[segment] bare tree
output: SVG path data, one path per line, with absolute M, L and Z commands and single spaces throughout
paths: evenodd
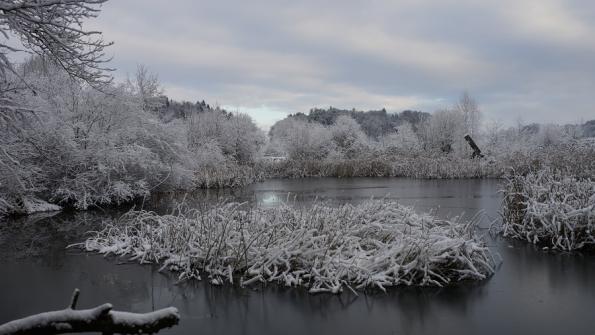
M 457 109 L 438 110 L 432 114 L 431 118 L 427 119 L 422 125 L 420 130 L 420 134 L 423 140 L 425 149 L 437 149 L 448 154 L 453 151 L 460 152 L 462 148 L 466 147 L 464 143 L 463 137 L 466 130 L 464 126 L 464 115 Z
M 134 88 L 141 101 L 143 110 L 148 111 L 157 107 L 160 106 L 159 101 L 156 101 L 156 98 L 163 93 L 158 76 L 154 73 L 150 71 L 148 67 L 142 64 L 138 64 L 133 83 Z
M 8 53 L 22 51 L 43 55 L 59 65 L 72 77 L 81 79 L 95 87 L 111 82 L 112 78 L 108 73 L 111 69 L 106 67 L 105 63 L 110 59 L 106 57 L 104 49 L 114 43 L 104 41 L 101 37 L 101 32 L 84 30 L 83 21 L 97 16 L 99 12 L 99 6 L 108 0 L 2 0 L 0 4 L 0 34 L 4 37 L 5 41 L 0 42 L 0 75 L 6 79 L 7 72 L 16 73 L 8 57 Z M 24 49 L 8 45 L 8 39 L 12 36 L 17 36 Z
M 464 120 L 465 127 L 466 131 L 470 136 L 474 137 L 479 134 L 479 129 L 481 118 L 480 110 L 475 100 L 470 96 L 468 92 L 464 92 L 459 100 L 458 104 L 456 105 L 456 109 L 462 113 Z

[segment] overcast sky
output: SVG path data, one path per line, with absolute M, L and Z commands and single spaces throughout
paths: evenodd
M 89 23 L 104 32 L 105 39 L 116 42 L 110 50 L 118 78 L 134 72 L 137 63 L 145 64 L 158 74 L 168 96 L 175 99 L 192 101 L 203 100 L 236 111 L 248 113 L 264 128 L 289 113 L 306 112 L 313 107 L 401 110 L 412 109 L 430 112 L 453 104 L 465 89 L 478 101 L 486 119 L 511 124 L 520 119 L 526 122 L 577 122 L 595 118 L 595 1 L 517 0 L 450 1 L 446 0 L 280 1 L 112 0 L 104 4 L 99 18 Z

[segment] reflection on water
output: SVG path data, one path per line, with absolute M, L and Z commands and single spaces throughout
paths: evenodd
M 592 314 L 595 309 L 595 256 L 591 254 L 575 254 L 547 253 L 522 243 L 489 238 L 490 245 L 502 256 L 503 262 L 493 279 L 480 283 L 462 283 L 448 288 L 397 288 L 385 293 L 329 295 L 310 295 L 305 290 L 271 286 L 246 289 L 231 286 L 217 287 L 197 281 L 178 283 L 173 275 L 158 272 L 158 266 L 139 265 L 121 260 L 83 253 L 76 249 L 64 249 L 67 245 L 84 239 L 84 232 L 98 227 L 105 218 L 118 215 L 122 212 L 113 210 L 38 216 L 9 221 L 0 228 L 0 323 L 29 314 L 65 307 L 75 286 L 81 289 L 80 307 L 88 307 L 110 301 L 117 309 L 141 312 L 172 305 L 180 309 L 182 316 L 181 324 L 163 334 L 507 334 L 592 334 L 595 326 Z M 496 217 L 500 199 L 496 180 L 421 180 L 369 178 L 326 179 L 272 180 L 241 189 L 204 192 L 186 196 L 186 204 L 199 206 L 220 199 L 231 199 L 250 202 L 262 206 L 274 206 L 287 201 L 296 205 L 307 205 L 315 201 L 326 201 L 335 204 L 387 197 L 424 211 L 434 209 L 440 216 L 463 215 L 468 217 L 483 209 L 488 218 L 481 224 L 484 228 Z M 161 212 L 171 211 L 174 201 L 182 200 L 179 195 L 166 195 L 144 202 L 145 207 Z

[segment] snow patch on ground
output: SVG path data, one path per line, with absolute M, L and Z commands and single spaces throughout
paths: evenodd
M 54 204 L 49 203 L 43 200 L 35 198 L 23 198 L 22 201 L 23 204 L 22 209 L 25 214 L 31 214 L 41 212 L 47 212 L 58 211 L 62 210 L 62 207 Z

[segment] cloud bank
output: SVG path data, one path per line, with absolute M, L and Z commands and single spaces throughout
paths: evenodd
M 529 122 L 575 122 L 595 118 L 595 80 L 595 3 L 587 1 L 536 0 L 438 1 L 421 0 L 383 1 L 200 1 L 112 0 L 104 5 L 100 17 L 89 24 L 103 32 L 106 39 L 115 41 L 112 65 L 118 68 L 117 76 L 133 73 L 137 63 L 145 64 L 158 73 L 169 97 L 191 101 L 203 100 L 252 115 L 263 128 L 289 113 L 306 112 L 313 107 L 402 110 L 413 109 L 430 112 L 453 104 L 463 90 L 467 90 L 478 100 L 486 118 L 512 124 L 519 119 Z

